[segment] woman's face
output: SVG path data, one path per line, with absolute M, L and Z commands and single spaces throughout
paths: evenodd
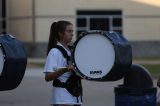
M 70 43 L 72 39 L 73 35 L 73 25 L 67 25 L 62 37 L 63 42 L 68 43 Z

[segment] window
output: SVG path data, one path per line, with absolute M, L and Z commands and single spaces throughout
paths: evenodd
M 0 3 L 0 32 L 2 33 L 6 33 L 6 0 L 1 0 Z
M 122 34 L 122 12 L 120 10 L 116 10 L 102 11 L 98 11 L 94 10 L 96 11 L 77 11 L 77 34 L 78 36 L 81 32 L 85 31 L 94 30 L 101 30 L 110 31 L 114 31 L 118 32 Z

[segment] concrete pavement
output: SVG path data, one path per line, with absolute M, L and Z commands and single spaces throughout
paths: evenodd
M 26 69 L 25 75 L 20 85 L 16 89 L 8 91 L 0 91 L 0 106 L 50 106 L 49 103 L 51 94 L 51 89 L 52 83 L 50 82 L 48 83 L 44 81 L 44 76 L 42 72 L 44 70 L 41 68 L 36 68 L 32 67 L 31 69 L 30 67 Z M 94 82 L 90 81 L 82 80 L 83 90 L 84 93 L 83 100 L 84 103 L 83 106 L 114 106 L 114 87 L 118 86 L 118 85 L 123 83 L 123 80 L 121 80 L 113 82 Z M 156 80 L 153 81 L 156 82 Z
M 44 76 L 42 72 L 44 70 L 41 68 L 27 68 L 25 75 L 20 85 L 16 89 L 8 91 L 1 91 L 0 94 L 0 106 L 49 106 L 51 87 L 52 83 L 50 82 L 48 83 L 44 81 Z M 82 82 L 84 94 L 83 98 L 83 102 L 84 102 L 83 106 L 114 106 L 114 93 L 113 88 L 123 81 L 113 82 L 94 82 L 83 80 Z

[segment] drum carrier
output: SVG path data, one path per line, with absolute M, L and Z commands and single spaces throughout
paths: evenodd
M 82 96 L 82 90 L 81 81 L 81 77 L 76 75 L 76 73 L 74 72 L 72 72 L 71 76 L 68 78 L 66 82 L 62 82 L 58 79 L 55 79 L 53 82 L 53 86 L 56 87 L 66 88 L 69 93 L 76 97 Z M 61 51 L 62 55 L 63 53 L 64 59 L 65 57 L 67 61 L 67 65 L 68 63 L 71 59 L 70 55 L 69 57 L 66 51 L 62 46 L 56 45 L 56 47 L 54 47 Z M 71 46 L 68 47 L 71 49 Z

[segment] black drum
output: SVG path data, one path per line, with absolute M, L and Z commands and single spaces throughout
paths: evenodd
M 88 31 L 90 32 L 83 33 L 76 41 L 73 46 L 72 53 L 72 57 L 73 63 L 75 67 L 77 74 L 78 74 L 83 78 L 88 80 L 107 81 L 115 81 L 120 79 L 123 77 L 124 77 L 125 72 L 129 69 L 132 63 L 132 53 L 131 46 L 128 41 L 124 38 L 124 36 L 112 31 L 109 32 L 105 31 Z
M 5 34 L 0 34 L 0 91 L 9 90 L 16 88 L 20 83 L 21 82 L 24 75 L 27 63 L 27 56 L 23 46 L 21 42 L 16 39 L 16 38 L 11 35 Z

